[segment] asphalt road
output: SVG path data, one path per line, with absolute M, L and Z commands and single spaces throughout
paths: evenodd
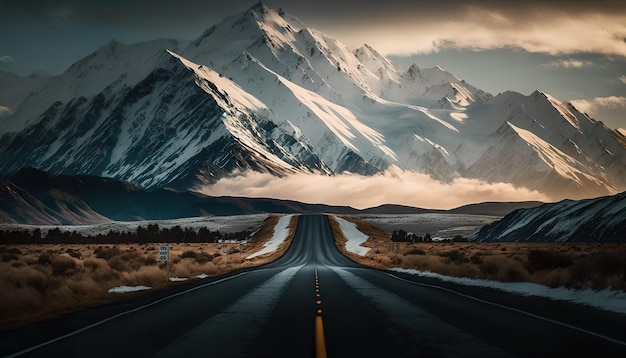
M 563 356 L 626 357 L 626 317 L 577 305 L 537 298 L 511 295 L 495 290 L 462 286 L 365 268 L 346 258 L 335 247 L 327 217 L 322 215 L 301 216 L 293 243 L 284 256 L 275 262 L 258 269 L 237 272 L 115 304 L 83 311 L 56 321 L 32 325 L 20 330 L 0 334 L 0 356 L 36 357 L 313 357 L 324 352 L 329 357 L 553 357 Z

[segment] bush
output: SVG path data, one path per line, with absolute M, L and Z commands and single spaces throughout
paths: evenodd
M 532 273 L 537 271 L 548 270 L 552 270 L 558 268 L 565 268 L 569 267 L 573 265 L 573 260 L 570 256 L 556 252 L 551 251 L 539 250 L 530 250 L 527 255 L 528 260 L 527 267 L 529 272 Z
M 120 256 L 116 256 L 107 261 L 110 268 L 119 272 L 123 272 L 127 270 L 127 265 L 125 260 L 123 260 Z
M 410 249 L 403 254 L 405 255 L 426 255 L 426 252 L 420 249 L 416 248 L 412 248 Z
M 52 263 L 52 258 L 50 254 L 46 253 L 42 253 L 38 258 L 37 263 L 41 265 L 51 265 Z
M 69 247 L 66 251 L 67 254 L 72 257 L 78 259 L 82 259 L 82 257 L 81 253 L 70 248 Z
M 501 256 L 487 256 L 479 266 L 480 270 L 490 278 L 505 282 L 514 282 L 523 281 L 528 279 L 528 273 L 524 267 L 519 261 L 509 258 Z
M 0 261 L 5 262 L 15 261 L 19 260 L 19 256 L 17 254 L 9 253 L 5 253 L 0 257 Z
M 109 260 L 113 257 L 118 255 L 120 254 L 120 250 L 115 247 L 111 248 L 107 246 L 103 248 L 99 247 L 94 250 L 94 255 L 98 258 L 104 259 L 108 261 Z
M 212 261 L 214 257 L 211 255 L 204 252 L 199 252 L 195 257 L 195 261 L 200 264 L 201 264 Z
M 459 264 L 465 263 L 469 261 L 465 256 L 463 253 L 458 250 L 452 250 L 446 252 L 438 253 L 438 255 L 442 257 L 446 257 L 449 261 L 450 263 Z
M 88 259 L 83 262 L 83 267 L 87 269 L 89 269 L 93 271 L 97 270 L 101 265 L 99 261 L 91 259 Z
M 63 275 L 69 275 L 73 274 L 76 268 L 76 263 L 72 258 L 64 256 L 57 256 L 52 259 L 52 274 L 56 276 Z
M 197 256 L 196 252 L 194 251 L 186 251 L 182 253 L 181 256 L 182 259 L 187 258 L 191 258 L 195 259 Z

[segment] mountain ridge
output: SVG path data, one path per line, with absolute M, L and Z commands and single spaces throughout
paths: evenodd
M 476 236 L 476 241 L 499 242 L 626 242 L 626 222 L 623 217 L 626 210 L 626 191 L 617 195 L 581 200 L 565 200 L 555 203 L 550 203 L 532 208 L 524 208 L 513 211 L 501 219 L 483 227 Z
M 157 189 L 149 191 L 130 183 L 114 179 L 91 176 L 77 176 L 55 175 L 32 168 L 24 168 L 11 178 L 0 178 L 0 222 L 39 225 L 60 225 L 93 224 L 111 221 L 161 220 L 205 216 L 223 216 L 265 213 L 327 213 L 351 215 L 360 214 L 407 214 L 440 213 L 491 215 L 496 211 L 508 211 L 521 207 L 528 207 L 530 203 L 490 203 L 483 209 L 481 204 L 473 204 L 470 209 L 460 208 L 447 211 L 396 205 L 382 205 L 377 207 L 359 210 L 348 206 L 335 206 L 265 198 L 213 197 L 194 192 L 182 192 L 169 189 Z M 68 206 L 76 209 L 68 212 Z M 7 195 L 11 196 L 14 200 L 8 200 Z
M 355 51 L 282 11 L 271 9 L 261 2 L 210 27 L 184 49 L 172 40 L 158 40 L 131 45 L 110 42 L 54 78 L 42 89 L 28 96 L 12 114 L 0 119 L 0 175 L 9 176 L 23 167 L 35 167 L 58 174 L 88 174 L 130 181 L 149 189 L 169 187 L 184 190 L 212 184 L 237 172 L 256 171 L 281 176 L 297 173 L 336 175 L 346 172 L 369 176 L 382 173 L 392 167 L 426 174 L 444 183 L 459 178 L 477 179 L 489 183 L 505 183 L 538 191 L 555 200 L 615 194 L 626 189 L 626 137 L 540 90 L 527 96 L 511 91 L 492 96 L 438 67 L 420 69 L 416 64 L 404 71 L 366 44 Z

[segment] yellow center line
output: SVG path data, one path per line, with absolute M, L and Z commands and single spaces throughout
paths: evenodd
M 315 322 L 316 342 L 316 358 L 327 358 L 324 333 L 323 322 L 321 316 L 316 316 Z
M 316 358 L 325 358 L 327 357 L 323 324 L 321 304 L 322 304 L 320 292 L 319 287 L 319 279 L 316 266 L 315 271 L 315 282 L 316 302 L 317 310 L 316 308 L 315 327 L 315 340 Z

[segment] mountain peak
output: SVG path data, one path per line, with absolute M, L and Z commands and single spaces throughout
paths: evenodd
M 248 10 L 249 11 L 260 11 L 264 13 L 265 12 L 269 9 L 263 1 L 258 1 L 258 2 L 251 6 Z

